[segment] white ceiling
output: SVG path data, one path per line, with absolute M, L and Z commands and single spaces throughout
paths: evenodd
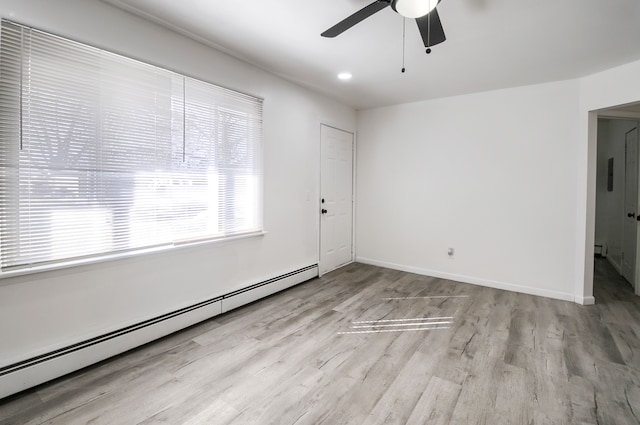
M 320 33 L 374 0 L 104 0 L 201 41 L 290 80 L 324 93 L 358 109 L 580 77 L 640 59 L 640 0 L 442 0 L 438 8 L 447 38 L 445 42 L 434 47 L 430 55 L 426 54 L 415 22 L 407 19 L 405 57 L 406 73 L 402 73 L 402 34 L 403 18 L 390 8 L 384 9 L 334 39 L 322 38 Z M 342 71 L 352 72 L 353 80 L 346 82 L 339 81 L 335 76 Z

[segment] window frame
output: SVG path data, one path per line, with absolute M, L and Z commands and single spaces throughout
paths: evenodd
M 204 84 L 255 99 L 260 105 L 259 124 L 259 134 L 255 152 L 257 167 L 251 170 L 257 171 L 257 184 L 255 197 L 256 203 L 255 213 L 257 218 L 257 230 L 235 233 L 228 235 L 208 235 L 204 234 L 182 239 L 175 239 L 167 244 L 155 245 L 133 248 L 123 251 L 113 251 L 44 262 L 33 265 L 21 265 L 0 269 L 0 278 L 8 277 L 91 264 L 144 255 L 226 242 L 249 238 L 260 237 L 267 233 L 264 229 L 263 197 L 264 189 L 263 147 L 264 143 L 263 109 L 264 99 L 260 97 L 229 88 L 165 67 L 115 52 L 67 37 L 62 37 L 50 32 L 8 20 L 2 18 L 2 27 L 8 24 L 54 37 L 112 55 L 149 66 Z M 20 118 L 18 126 L 20 130 L 19 143 L 22 148 L 23 104 L 22 89 L 25 80 L 20 80 L 20 95 L 18 111 Z M 14 144 L 17 141 L 6 136 L 4 129 L 1 135 L 4 143 L 9 138 Z M 110 233 L 114 234 L 114 228 L 112 224 L 109 228 Z M 10 208 L 14 208 L 15 203 L 8 203 Z M 215 144 L 215 140 L 211 140 L 211 144 Z M 220 137 L 216 133 L 215 138 Z M 20 183 L 11 183 L 17 185 Z

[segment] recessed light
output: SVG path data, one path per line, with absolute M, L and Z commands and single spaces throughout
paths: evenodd
M 343 73 L 338 74 L 338 78 L 341 80 L 349 80 L 352 78 L 352 74 L 347 72 L 343 72 Z

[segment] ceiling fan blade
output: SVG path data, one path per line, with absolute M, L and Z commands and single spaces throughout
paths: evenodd
M 377 0 L 343 20 L 337 24 L 322 33 L 320 36 L 332 38 L 340 34 L 353 26 L 390 5 L 390 1 L 384 0 Z
M 424 16 L 416 19 L 425 47 L 430 47 L 445 41 L 446 39 L 440 18 L 438 14 L 437 9 L 433 9 L 431 12 Z

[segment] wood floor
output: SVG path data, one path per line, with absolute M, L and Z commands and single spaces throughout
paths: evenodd
M 4 400 L 0 400 L 0 424 L 434 424 L 640 424 L 640 299 L 603 259 L 596 262 L 596 306 L 584 307 L 571 303 L 468 285 L 359 264 L 354 264 L 261 301 L 210 320 L 90 368 Z

